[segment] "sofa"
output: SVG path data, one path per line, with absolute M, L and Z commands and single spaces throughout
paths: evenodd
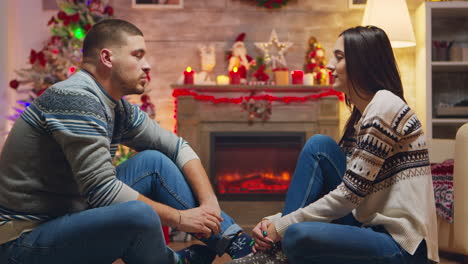
M 458 129 L 455 140 L 448 140 L 438 139 L 428 140 L 429 156 L 432 164 L 442 162 L 447 159 L 454 159 L 454 172 L 453 176 L 454 198 L 454 210 L 453 225 L 438 216 L 438 225 L 439 247 L 441 251 L 456 253 L 468 256 L 468 122 Z

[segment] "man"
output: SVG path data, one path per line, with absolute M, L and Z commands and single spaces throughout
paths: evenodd
M 229 253 L 234 259 L 250 253 L 252 239 L 241 231 L 231 218 L 221 211 L 206 174 L 197 156 L 184 140 L 161 128 L 137 107 L 129 104 L 122 97 L 129 94 L 142 94 L 148 83 L 150 67 L 145 57 L 146 49 L 142 32 L 134 25 L 123 20 L 109 19 L 96 24 L 89 32 L 84 41 L 82 70 L 65 81 L 55 84 L 33 102 L 16 122 L 0 156 L 0 263 L 111 263 L 119 258 L 126 263 L 209 263 L 218 254 Z M 165 245 L 160 225 L 176 227 L 183 231 L 194 233 L 209 247 L 198 245 L 176 253 Z M 119 143 L 141 152 L 115 169 L 111 162 Z

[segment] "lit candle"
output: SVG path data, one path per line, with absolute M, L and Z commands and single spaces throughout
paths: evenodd
M 314 85 L 314 77 L 313 73 L 308 73 L 304 75 L 304 77 L 303 81 L 304 85 Z
M 194 84 L 194 76 L 195 72 L 193 71 L 191 67 L 187 67 L 186 70 L 185 72 L 184 70 L 184 84 Z
M 299 85 L 303 84 L 303 82 L 304 72 L 302 71 L 292 71 L 292 84 L 301 84 Z
M 230 82 L 230 80 L 228 76 L 224 75 L 218 75 L 217 78 L 217 84 L 220 85 L 228 85 Z
M 241 77 L 237 67 L 233 67 L 232 71 L 230 71 L 230 84 L 237 85 L 235 84 L 240 84 Z

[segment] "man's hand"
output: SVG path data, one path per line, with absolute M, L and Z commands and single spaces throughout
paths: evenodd
M 214 197 L 210 199 L 205 201 L 201 201 L 200 204 L 200 208 L 201 208 L 208 213 L 214 215 L 218 216 L 218 220 L 219 218 L 222 223 L 223 220 L 221 216 L 221 210 L 218 201 L 216 197 Z
M 219 216 L 211 213 L 201 207 L 185 210 L 180 210 L 180 223 L 176 226 L 184 232 L 197 233 L 204 237 L 209 237 L 213 234 L 219 234 L 221 227 L 220 223 L 223 219 Z
M 253 246 L 253 251 L 256 252 L 257 250 L 264 251 L 268 249 L 272 246 L 273 242 L 273 241 L 270 237 L 269 239 L 268 227 L 270 226 L 274 226 L 269 220 L 265 219 L 264 219 L 256 225 L 252 231 L 252 235 L 255 241 L 254 248 Z

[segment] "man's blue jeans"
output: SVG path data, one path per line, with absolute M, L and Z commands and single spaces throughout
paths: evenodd
M 428 263 L 426 252 L 425 242 L 422 242 L 414 256 L 407 253 L 385 230 L 382 226 L 370 227 L 364 227 L 350 214 L 331 223 L 311 222 L 305 222 L 294 224 L 287 229 L 283 237 L 282 243 L 283 249 L 288 258 L 290 263 L 322 263 L 333 264 L 396 263 Z M 300 154 L 294 175 L 287 194 L 283 215 L 288 214 L 313 202 L 337 187 L 341 182 L 346 169 L 346 161 L 345 154 L 332 138 L 321 135 L 315 135 L 308 140 Z
M 0 263 L 53 264 L 75 263 L 80 264 L 109 264 L 120 257 L 128 264 L 136 264 L 175 263 L 179 260 L 176 255 L 170 248 L 166 247 L 158 214 L 148 205 L 138 200 L 104 207 L 92 209 L 59 217 L 42 224 L 30 232 L 25 233 L 15 240 L 0 246 Z M 198 206 L 190 187 L 179 169 L 171 160 L 161 153 L 156 151 L 144 151 L 117 167 L 117 177 L 140 193 L 156 201 L 181 210 L 192 208 Z M 211 248 L 219 253 L 225 249 L 229 240 L 242 229 L 234 223 L 233 219 L 222 212 L 221 234 L 205 239 L 200 239 Z

